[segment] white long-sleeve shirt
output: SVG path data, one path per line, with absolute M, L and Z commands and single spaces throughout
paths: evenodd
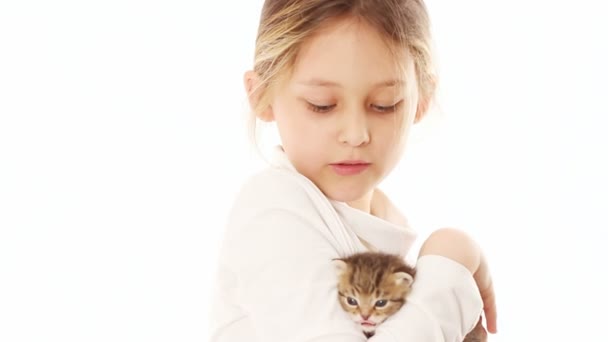
M 344 203 L 330 200 L 308 179 L 295 170 L 283 152 L 278 150 L 274 165 L 255 175 L 245 183 L 237 197 L 229 217 L 220 254 L 211 319 L 211 342 L 314 342 L 357 342 L 366 340 L 359 327 L 346 314 L 339 305 L 336 285 L 338 280 L 330 260 L 371 248 L 381 251 L 406 256 L 415 238 L 415 233 L 408 227 L 405 219 L 387 199 L 381 211 L 383 217 L 377 217 L 351 207 Z M 474 327 L 481 313 L 483 304 L 473 277 L 465 267 L 450 259 L 439 256 L 423 256 L 416 262 L 417 276 L 407 302 L 397 313 L 378 326 L 376 334 L 369 340 L 375 342 L 461 342 L 468 331 Z

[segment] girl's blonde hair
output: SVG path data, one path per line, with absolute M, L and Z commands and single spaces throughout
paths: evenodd
M 256 141 L 256 113 L 260 113 L 269 107 L 272 100 L 273 87 L 278 85 L 290 75 L 300 48 L 306 40 L 325 25 L 336 19 L 347 17 L 353 17 L 364 20 L 380 33 L 395 56 L 404 56 L 400 51 L 408 51 L 414 62 L 419 96 L 419 104 L 415 119 L 420 120 L 426 113 L 436 90 L 436 76 L 432 59 L 430 25 L 428 14 L 423 0 L 265 0 L 262 10 L 256 41 L 253 70 L 258 74 L 260 81 L 256 93 L 257 102 L 250 119 L 250 132 Z

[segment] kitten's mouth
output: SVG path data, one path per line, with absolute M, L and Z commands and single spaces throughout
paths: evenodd
M 371 327 L 376 326 L 376 323 L 375 323 L 371 321 L 362 321 L 361 324 L 363 326 Z

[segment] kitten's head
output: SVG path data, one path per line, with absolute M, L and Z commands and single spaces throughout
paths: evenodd
M 341 306 L 366 333 L 373 333 L 378 325 L 400 309 L 403 305 L 412 285 L 415 272 L 414 268 L 408 265 L 399 257 L 394 255 L 372 252 L 355 254 L 346 258 L 342 258 L 333 260 L 338 277 L 338 293 Z

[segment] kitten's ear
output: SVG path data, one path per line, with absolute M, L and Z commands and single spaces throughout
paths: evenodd
M 335 271 L 337 276 L 341 276 L 346 270 L 347 266 L 346 262 L 341 259 L 333 259 L 332 261 L 333 267 L 334 265 Z
M 413 283 L 413 277 L 409 273 L 403 272 L 397 272 L 393 274 L 393 276 L 397 285 L 401 285 L 403 284 L 409 286 Z

